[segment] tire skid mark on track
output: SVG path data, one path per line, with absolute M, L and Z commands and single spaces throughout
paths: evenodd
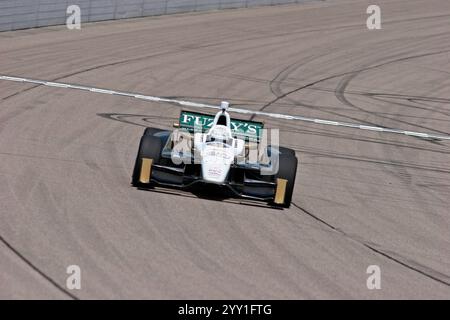
M 261 107 L 258 111 L 265 111 L 266 109 L 280 100 L 300 91 L 314 86 L 320 83 L 330 80 L 343 77 L 349 77 L 349 81 L 359 74 L 363 72 L 375 69 L 398 62 L 407 61 L 412 59 L 419 58 L 446 53 L 450 53 L 450 50 L 438 50 L 440 51 L 426 53 L 405 57 L 403 57 L 385 62 L 357 69 L 358 70 L 349 71 L 342 73 L 328 76 L 309 83 L 281 94 Z M 335 91 L 338 99 L 345 99 L 345 104 L 346 104 L 352 107 L 356 107 L 343 97 L 344 95 L 340 92 L 344 90 L 348 84 L 344 82 L 345 86 L 341 88 L 338 87 Z M 378 124 L 371 122 L 364 121 L 360 119 L 352 117 L 346 117 L 350 119 L 366 123 L 373 126 L 377 126 Z M 289 68 L 285 69 L 273 79 L 275 81 L 272 83 L 277 83 L 280 81 L 276 81 L 278 76 Z M 331 114 L 342 116 L 344 116 L 338 113 L 333 113 Z M 437 130 L 437 132 L 441 133 L 448 134 L 448 133 Z M 252 115 L 250 119 L 253 120 L 256 115 Z M 315 106 L 310 105 L 309 107 L 315 108 Z M 300 104 L 303 106 L 307 106 L 308 105 Z M 361 111 L 368 112 L 365 110 L 359 110 Z M 397 118 L 396 121 L 400 121 Z M 408 124 L 412 124 L 407 122 L 406 122 Z
M 390 120 L 404 124 L 411 125 L 422 129 L 431 130 L 427 127 L 416 123 L 414 123 L 396 118 L 386 116 L 379 113 L 376 114 L 359 107 L 353 103 L 348 100 L 345 95 L 346 88 L 349 86 L 350 82 L 363 72 L 368 70 L 375 69 L 376 67 L 368 69 L 354 72 L 345 75 L 339 82 L 335 90 L 335 95 L 338 100 L 344 104 L 357 110 L 377 117 L 383 119 Z M 393 61 L 388 64 L 393 63 L 400 61 L 405 61 L 414 59 L 415 57 L 410 57 L 408 58 L 400 59 L 397 61 Z M 446 132 L 438 130 L 434 130 L 442 134 L 447 134 Z M 378 67 L 384 66 L 383 64 Z M 423 57 L 422 55 L 418 57 Z M 442 52 L 437 53 L 441 54 Z
M 373 252 L 382 256 L 402 266 L 420 274 L 426 277 L 442 284 L 450 288 L 450 280 L 444 280 L 443 278 L 450 279 L 450 276 L 428 268 L 425 266 L 414 266 L 410 263 L 404 262 L 394 256 L 394 255 L 399 256 L 396 254 L 388 253 L 379 249 L 375 248 L 375 246 L 368 243 L 362 239 L 358 239 L 346 233 L 339 228 L 332 225 L 311 212 L 303 208 L 296 203 L 292 202 L 293 206 L 305 214 L 316 220 L 316 221 L 337 233 L 350 240 L 359 243 Z
M 14 254 L 19 258 L 27 265 L 42 277 L 49 283 L 61 292 L 67 296 L 74 300 L 79 300 L 79 298 L 78 297 L 67 290 L 60 285 L 53 279 L 43 271 L 40 269 L 28 259 L 18 250 L 12 245 L 3 237 L 0 234 L 0 241 Z

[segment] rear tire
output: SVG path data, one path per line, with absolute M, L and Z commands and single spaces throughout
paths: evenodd
M 142 184 L 139 180 L 140 172 L 142 164 L 142 158 L 148 158 L 153 160 L 153 164 L 157 164 L 160 161 L 162 145 L 162 142 L 160 138 L 149 135 L 144 135 L 141 139 L 139 147 L 139 150 L 137 155 L 133 172 L 132 181 L 132 185 L 136 187 L 141 187 L 145 186 L 147 187 L 152 184 Z
M 288 152 L 283 152 L 280 150 L 281 152 L 279 156 L 279 168 L 278 172 L 275 176 L 275 182 L 277 178 L 287 180 L 287 183 L 285 192 L 284 203 L 282 204 L 277 204 L 274 202 L 272 202 L 272 205 L 286 208 L 289 208 L 291 203 L 294 188 L 295 184 L 296 175 L 298 162 L 297 158 L 292 153 Z

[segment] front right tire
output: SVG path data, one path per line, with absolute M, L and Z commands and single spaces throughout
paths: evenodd
M 275 176 L 275 182 L 278 179 L 282 179 L 287 180 L 286 185 L 283 204 L 273 202 L 270 204 L 277 206 L 285 208 L 289 208 L 291 204 L 293 192 L 295 184 L 296 174 L 297 172 L 298 160 L 295 156 L 295 153 L 289 152 L 282 152 L 280 149 L 279 160 L 279 166 L 277 174 Z

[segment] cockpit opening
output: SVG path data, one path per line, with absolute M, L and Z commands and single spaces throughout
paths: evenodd
M 225 115 L 220 115 L 217 122 L 218 125 L 222 125 L 227 126 L 227 119 Z

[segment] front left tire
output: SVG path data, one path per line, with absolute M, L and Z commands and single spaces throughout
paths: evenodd
M 159 163 L 161 156 L 162 146 L 162 142 L 160 138 L 149 134 L 144 134 L 141 139 L 138 152 L 136 159 L 132 177 L 132 185 L 136 187 L 146 187 L 151 186 L 151 182 L 143 184 L 140 180 L 139 182 L 141 170 L 143 163 L 143 159 L 151 159 L 153 164 Z

